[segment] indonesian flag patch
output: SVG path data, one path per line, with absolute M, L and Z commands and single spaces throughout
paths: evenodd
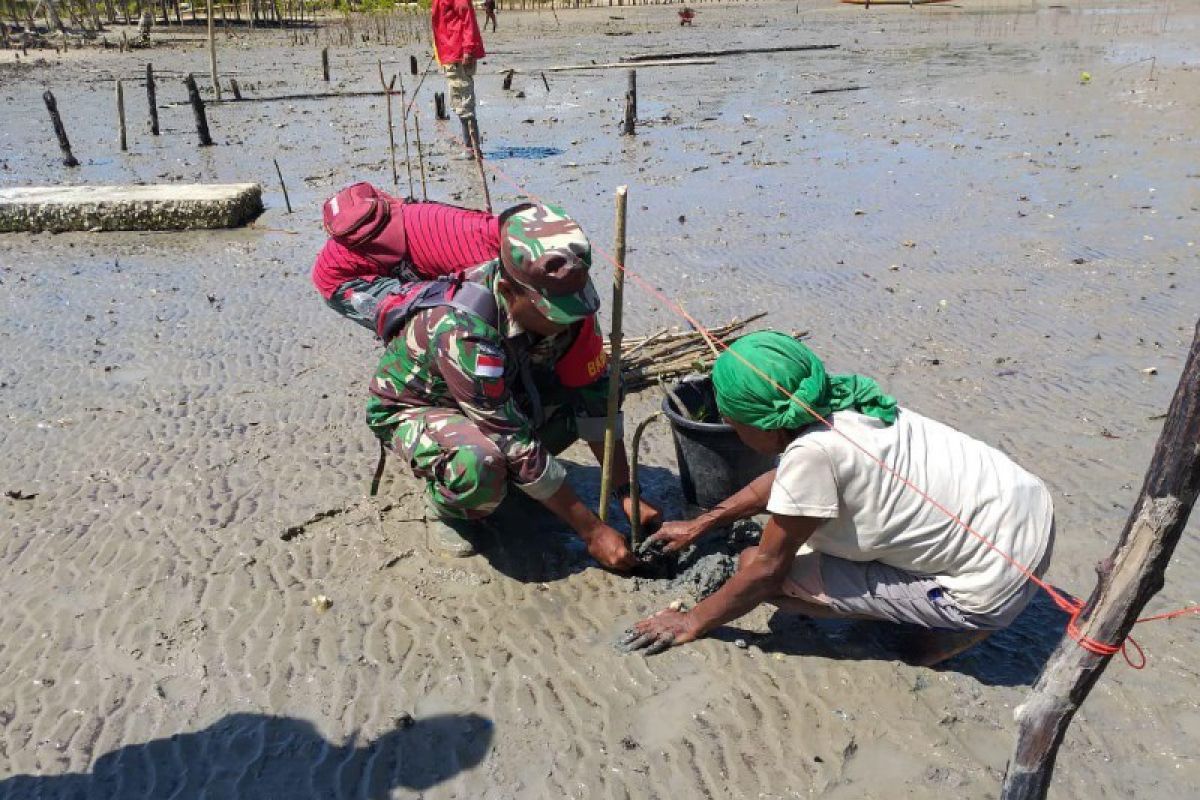
M 491 349 L 481 348 L 477 350 L 474 372 L 477 377 L 494 379 L 503 377 L 504 371 L 504 359 L 503 354 Z

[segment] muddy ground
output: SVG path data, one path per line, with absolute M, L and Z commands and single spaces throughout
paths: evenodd
M 1040 601 L 1007 634 L 935 671 L 892 660 L 877 628 L 814 624 L 762 609 L 703 641 L 650 660 L 617 654 L 610 641 L 629 622 L 679 596 L 682 588 L 619 578 L 590 566 L 551 521 L 521 508 L 482 557 L 449 563 L 427 552 L 418 486 L 393 463 L 378 499 L 365 497 L 376 450 L 362 417 L 375 344 L 321 305 L 306 276 L 321 239 L 319 201 L 353 179 L 391 183 L 382 97 L 243 103 L 209 108 L 216 147 L 196 150 L 180 74 L 208 72 L 200 40 L 140 50 L 0 57 L 0 185 L 197 180 L 263 182 L 270 208 L 251 228 L 225 232 L 0 236 L 0 489 L 0 798 L 61 797 L 994 797 L 1012 743 L 1014 711 L 1062 630 L 1062 616 Z M 1199 8 L 1184 0 L 963 1 L 958 7 L 863 9 L 805 1 L 700 6 L 694 29 L 679 28 L 671 6 L 502 15 L 478 84 L 496 205 L 518 200 L 516 185 L 570 207 L 602 246 L 611 241 L 613 187 L 631 185 L 630 268 L 711 324 L 763 309 L 778 328 L 804 329 L 833 368 L 875 375 L 904 404 L 998 445 L 1050 483 L 1058 508 L 1059 540 L 1050 580 L 1085 594 L 1135 498 L 1200 309 Z M 1189 797 L 1200 783 L 1199 624 L 1187 619 L 1139 628 L 1149 668 L 1110 667 L 1072 727 L 1059 758 L 1054 797 Z M 321 34 L 222 37 L 221 66 L 249 98 L 320 91 Z M 548 72 L 549 93 L 535 71 L 642 52 L 837 43 L 839 50 L 720 58 L 714 64 L 639 69 L 639 135 L 617 136 L 624 70 Z M 432 119 L 433 76 L 418 99 L 432 199 L 478 203 L 477 174 L 445 158 L 446 129 Z M 334 43 L 333 90 L 373 90 L 381 57 L 395 70 L 425 46 Z M 1197 523 L 1192 523 L 1152 610 L 1196 603 Z M 648 493 L 680 512 L 669 440 L 657 430 L 647 444 Z M 647 292 L 628 290 L 628 331 L 647 333 L 677 320 Z M 40 95 L 55 90 L 81 168 L 61 168 Z M 160 71 L 163 136 L 149 137 L 139 79 L 147 59 Z M 111 78 L 127 79 L 131 151 L 116 151 Z M 572 479 L 594 500 L 597 469 L 577 446 Z M 279 159 L 296 213 L 286 214 L 271 159 Z M 638 420 L 656 403 L 647 392 L 628 406 Z M 529 69 L 503 92 L 500 69 Z M 309 604 L 318 593 L 333 601 L 323 614 Z

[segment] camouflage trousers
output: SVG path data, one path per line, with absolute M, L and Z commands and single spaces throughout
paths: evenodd
M 497 445 L 458 409 L 438 407 L 412 408 L 403 413 L 391 436 L 389 448 L 408 463 L 414 475 L 426 481 L 428 499 L 440 515 L 452 518 L 478 519 L 490 515 L 506 497 L 509 481 L 507 460 Z M 555 454 L 564 451 L 577 437 L 574 417 L 569 408 L 560 407 L 548 414 L 547 423 L 537 430 L 538 439 Z
M 449 104 L 457 116 L 464 121 L 475 117 L 475 92 L 473 79 L 476 71 L 476 65 L 473 61 L 468 67 L 460 62 L 441 65 L 446 78 L 449 94 Z

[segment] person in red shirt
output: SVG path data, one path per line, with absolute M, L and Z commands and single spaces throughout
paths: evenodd
M 486 56 L 482 36 L 471 0 L 433 0 L 431 18 L 435 54 L 446 76 L 451 106 L 460 119 L 463 133 L 464 149 L 456 158 L 473 158 L 473 147 L 479 147 L 479 132 L 475 111 L 474 78 L 477 60 Z
M 388 197 L 391 207 L 390 219 L 385 227 L 360 246 L 346 242 L 343 237 L 331 236 L 319 252 L 310 275 L 314 286 L 334 311 L 375 332 L 375 319 L 354 306 L 353 297 L 362 292 L 378 301 L 414 280 L 427 280 L 460 272 L 498 258 L 500 249 L 499 218 L 489 213 L 432 202 L 408 202 Z

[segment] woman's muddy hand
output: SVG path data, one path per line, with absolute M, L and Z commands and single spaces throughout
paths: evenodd
M 627 652 L 642 650 L 644 655 L 653 655 L 674 646 L 691 642 L 697 638 L 697 631 L 688 612 L 666 609 L 635 624 L 619 641 L 620 646 Z
M 648 538 L 648 543 L 657 544 L 664 553 L 676 553 L 689 546 L 705 532 L 695 521 L 689 520 L 682 521 L 672 521 L 664 523 L 658 531 Z

